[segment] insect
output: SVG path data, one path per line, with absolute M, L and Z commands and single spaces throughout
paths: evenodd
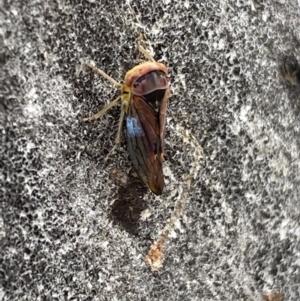
M 289 55 L 291 56 L 285 56 L 282 60 L 279 66 L 279 72 L 282 80 L 286 83 L 292 85 L 296 85 L 300 84 L 300 66 L 298 62 L 296 57 L 293 55 Z
M 121 102 L 121 111 L 116 139 L 114 149 L 120 142 L 123 120 L 126 114 L 126 127 L 127 145 L 131 160 L 138 174 L 144 183 L 149 187 L 151 191 L 157 195 L 161 195 L 164 187 L 163 164 L 165 130 L 167 105 L 170 94 L 169 88 L 168 69 L 164 64 L 157 62 L 152 57 L 140 44 L 137 49 L 148 59 L 148 61 L 138 65 L 126 73 L 124 85 L 116 81 L 104 72 L 90 64 L 87 64 L 91 69 L 105 78 L 121 90 L 121 95 L 112 101 L 96 114 L 82 120 L 89 121 L 97 119 L 101 117 L 111 108 Z

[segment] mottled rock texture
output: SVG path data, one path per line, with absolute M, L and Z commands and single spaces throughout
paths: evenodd
M 0 81 L 1 147 L 0 300 L 9 301 L 38 300 L 231 300 L 262 300 L 261 293 L 266 290 L 281 292 L 288 301 L 300 301 L 300 156 L 299 118 L 300 110 L 300 87 L 279 80 L 278 65 L 284 56 L 292 55 L 300 61 L 300 0 L 244 1 L 240 0 L 206 1 L 147 1 L 61 0 L 53 1 L 31 0 L 1 1 L 0 20 Z M 119 108 L 115 107 L 100 120 L 83 124 L 81 119 L 94 113 L 118 95 L 118 90 L 108 82 L 85 68 L 84 64 L 90 60 L 120 82 L 126 72 L 144 59 L 137 51 L 137 38 L 141 32 L 146 36 L 145 46 L 155 57 L 170 68 L 173 95 L 168 110 L 165 162 L 166 185 L 162 196 L 158 197 L 145 188 L 136 175 L 129 160 L 124 136 L 120 147 L 104 162 L 105 157 L 113 146 L 118 124 Z M 180 195 L 184 197 L 185 207 L 165 246 L 165 260 L 161 269 L 154 275 L 146 265 L 144 258 L 166 223 Z M 195 159 L 199 170 L 192 180 L 190 189 L 181 194 L 185 179 Z M 195 157 L 195 148 L 186 137 L 192 135 L 203 151 L 203 156 Z

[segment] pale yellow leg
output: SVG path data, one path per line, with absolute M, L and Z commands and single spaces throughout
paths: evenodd
M 147 52 L 147 51 L 140 43 L 139 41 L 138 44 L 138 50 L 150 61 L 155 62 L 155 59 L 151 56 L 149 52 Z
M 103 71 L 102 70 L 97 68 L 90 63 L 85 64 L 94 71 L 94 72 L 99 74 L 111 82 L 112 84 L 121 89 L 123 86 L 123 84 L 119 83 Z
M 117 97 L 115 100 L 112 101 L 97 113 L 94 115 L 90 117 L 84 118 L 82 120 L 83 122 L 90 121 L 98 119 L 104 115 L 109 109 L 116 105 L 117 105 L 120 100 L 122 96 Z
M 127 101 L 123 101 L 122 106 L 121 114 L 119 120 L 118 130 L 117 135 L 115 141 L 115 145 L 105 158 L 105 162 L 107 160 L 111 153 L 115 150 L 116 146 L 120 143 L 121 137 L 121 133 L 123 121 L 127 105 Z M 121 95 L 107 105 L 97 113 L 93 116 L 82 119 L 83 122 L 94 120 L 99 118 L 103 116 L 109 109 L 118 104 L 121 99 L 122 101 L 122 95 Z M 124 85 L 120 83 L 119 83 L 103 71 L 102 70 L 97 68 L 90 63 L 85 64 L 94 71 L 94 72 L 99 74 L 109 81 L 114 85 L 120 89 L 123 90 Z
M 140 33 L 140 34 L 138 38 L 138 48 L 139 52 L 140 52 L 151 62 L 155 62 L 155 60 L 151 55 L 141 44 L 141 40 L 145 39 L 144 38 L 143 34 Z
M 115 141 L 116 144 L 119 144 L 121 140 L 121 134 L 123 122 L 125 114 L 124 110 L 121 110 L 121 112 L 119 120 L 118 130 L 117 135 Z
M 117 135 L 115 140 L 115 144 L 113 148 L 112 148 L 108 154 L 105 159 L 105 161 L 107 161 L 109 157 L 114 151 L 119 144 L 120 144 L 121 138 L 121 134 L 123 122 L 125 114 L 125 108 L 127 105 L 127 103 L 123 102 L 122 107 L 122 108 L 119 120 L 118 130 Z

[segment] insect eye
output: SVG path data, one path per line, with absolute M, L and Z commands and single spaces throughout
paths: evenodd
M 159 71 L 158 73 L 161 78 L 167 78 L 165 79 L 169 80 L 169 76 L 162 71 Z

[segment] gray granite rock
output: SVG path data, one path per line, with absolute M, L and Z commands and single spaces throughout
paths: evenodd
M 300 143 L 299 132 L 300 90 L 299 85 L 281 81 L 278 71 L 285 57 L 290 55 L 300 60 L 300 0 L 232 1 L 105 1 L 83 0 L 63 1 L 1 1 L 0 20 L 0 90 L 1 130 L 2 134 L 1 163 L 0 275 L 1 279 L 0 300 L 223 300 L 262 300 L 261 292 L 268 290 L 282 292 L 286 301 L 300 300 L 300 224 L 299 195 Z M 81 119 L 94 113 L 119 94 L 117 89 L 108 82 L 86 69 L 83 64 L 91 60 L 118 81 L 122 81 L 125 73 L 143 59 L 136 47 L 139 33 L 146 35 L 145 47 L 170 68 L 173 95 L 168 110 L 165 163 L 166 185 L 162 197 L 155 196 L 140 182 L 129 160 L 125 140 L 105 163 L 104 158 L 113 146 L 118 124 L 119 108 L 114 108 L 100 120 L 83 124 Z M 152 273 L 143 260 L 171 216 L 174 206 L 178 202 L 184 203 L 183 212 L 172 229 L 165 247 L 165 260 L 158 273 Z M 192 171 L 191 187 L 186 189 L 186 175 Z M 203 150 L 203 156 L 196 152 L 196 148 Z

